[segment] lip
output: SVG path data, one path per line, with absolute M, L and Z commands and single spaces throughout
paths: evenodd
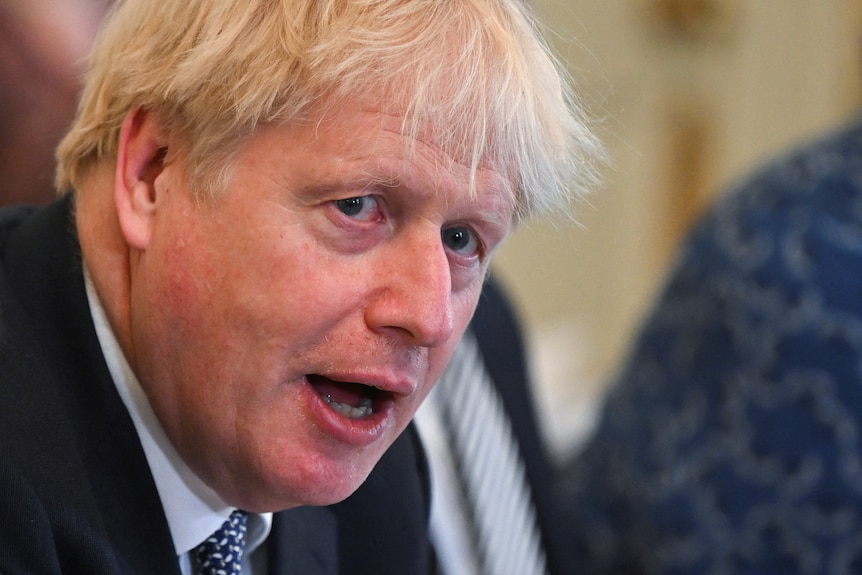
M 368 416 L 352 419 L 332 409 L 314 387 L 307 376 L 303 377 L 302 393 L 311 415 L 319 430 L 328 436 L 347 444 L 358 447 L 370 445 L 384 436 L 396 425 L 395 414 L 399 399 L 410 395 L 416 388 L 410 381 L 393 379 L 366 377 L 359 377 L 355 374 L 343 375 L 328 373 L 324 377 L 337 381 L 355 383 L 374 387 L 382 392 L 374 401 L 374 411 Z

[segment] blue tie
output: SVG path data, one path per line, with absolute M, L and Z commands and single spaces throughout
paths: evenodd
M 245 512 L 237 510 L 233 512 L 227 521 L 214 534 L 192 551 L 197 575 L 241 575 L 247 525 L 247 516 Z

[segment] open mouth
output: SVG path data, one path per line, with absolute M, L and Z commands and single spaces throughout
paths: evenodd
M 328 406 L 338 413 L 350 419 L 359 419 L 372 415 L 379 405 L 389 393 L 374 387 L 358 383 L 337 381 L 318 374 L 308 374 L 307 380 Z

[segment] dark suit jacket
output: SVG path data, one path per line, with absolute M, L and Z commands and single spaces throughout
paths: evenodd
M 158 494 L 133 425 L 108 373 L 89 313 L 69 199 L 61 200 L 39 211 L 16 207 L 0 210 L 0 464 L 0 574 L 179 574 L 178 563 Z M 271 574 L 423 574 L 429 565 L 426 530 L 428 507 L 427 468 L 413 428 L 399 438 L 365 483 L 352 497 L 337 506 L 297 509 L 276 514 L 268 544 Z
M 485 365 L 500 396 L 511 423 L 524 462 L 527 479 L 532 494 L 541 536 L 547 558 L 548 572 L 552 575 L 567 575 L 573 572 L 566 562 L 568 554 L 563 552 L 566 542 L 561 536 L 561 517 L 553 486 L 552 470 L 537 423 L 530 381 L 525 360 L 525 350 L 519 323 L 513 308 L 499 284 L 489 279 L 485 285 L 470 327 L 475 334 Z

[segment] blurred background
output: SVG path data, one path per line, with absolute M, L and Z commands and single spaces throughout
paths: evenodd
M 611 159 L 603 187 L 578 208 L 578 226 L 562 217 L 556 221 L 527 223 L 500 249 L 494 271 L 508 287 L 525 323 L 544 430 L 554 455 L 562 456 L 576 449 L 590 431 L 605 388 L 625 354 L 627 344 L 660 284 L 681 235 L 712 197 L 759 162 L 857 113 L 862 99 L 862 0 L 532 0 L 548 31 L 552 46 L 578 83 L 581 96 L 595 118 Z M 50 200 L 53 149 L 72 114 L 83 59 L 107 0 L 0 0 L 0 203 Z
M 109 0 L 0 0 L 0 204 L 18 202 L 45 202 L 53 198 L 53 151 L 74 113 L 80 77 L 84 70 L 83 61 Z
M 579 227 L 562 220 L 551 223 L 528 222 L 502 247 L 494 271 L 508 285 L 526 324 L 545 431 L 554 454 L 561 455 L 577 447 L 589 431 L 605 386 L 624 356 L 626 345 L 660 285 L 680 236 L 713 196 L 764 160 L 857 113 L 862 96 L 862 0 L 533 0 L 558 54 L 580 86 L 581 95 L 596 119 L 612 160 L 603 187 L 578 209 Z

